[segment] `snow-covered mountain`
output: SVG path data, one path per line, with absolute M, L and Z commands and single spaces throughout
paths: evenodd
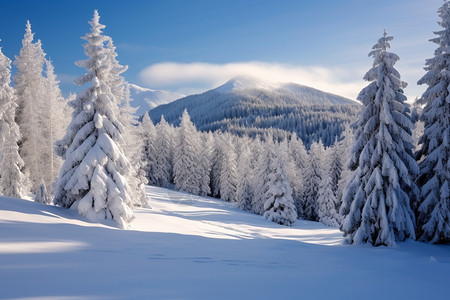
M 245 77 L 239 77 L 231 80 L 223 85 L 200 94 L 188 96 L 167 104 L 158 106 L 150 111 L 150 117 L 155 121 L 159 121 L 163 114 L 168 122 L 177 125 L 184 109 L 188 110 L 192 120 L 199 130 L 205 131 L 210 130 L 230 130 L 239 133 L 247 132 L 251 129 L 253 134 L 260 130 L 270 127 L 297 133 L 308 146 L 312 140 L 323 139 L 325 145 L 331 144 L 337 135 L 341 133 L 345 124 L 354 120 L 360 106 L 356 102 L 346 98 L 309 87 L 292 83 L 284 84 L 274 84 L 261 81 L 257 79 Z
M 185 95 L 177 93 L 159 90 L 155 90 L 141 87 L 134 84 L 130 84 L 130 94 L 132 100 L 130 104 L 133 107 L 138 108 L 136 115 L 141 116 L 146 112 L 155 107 L 162 104 L 166 104 L 180 98 L 185 97 Z

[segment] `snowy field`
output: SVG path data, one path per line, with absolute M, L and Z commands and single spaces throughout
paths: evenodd
M 450 245 L 431 245 L 410 241 L 398 244 L 395 248 L 343 245 L 340 231 L 315 222 L 299 221 L 289 228 L 272 223 L 259 216 L 239 211 L 230 204 L 218 200 L 198 197 L 154 187 L 148 187 L 153 209 L 136 209 L 136 218 L 130 231 L 120 230 L 106 224 L 89 223 L 70 210 L 17 199 L 0 198 L 0 299 L 9 299 L 242 299 L 447 299 L 450 279 Z

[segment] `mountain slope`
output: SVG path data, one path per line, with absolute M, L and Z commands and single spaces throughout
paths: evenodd
M 338 230 L 319 223 L 299 220 L 291 227 L 277 225 L 257 215 L 236 210 L 232 205 L 215 199 L 199 197 L 160 188 L 147 187 L 153 209 L 136 209 L 132 230 L 120 230 L 105 224 L 90 223 L 71 210 L 36 203 L 24 200 L 0 197 L 0 279 L 2 283 L 1 299 L 281 299 L 347 299 L 380 299 L 381 293 L 385 299 L 445 299 L 448 295 L 448 275 L 450 271 L 450 246 L 425 244 L 411 241 L 398 244 L 395 248 L 341 245 L 342 235 Z M 377 285 L 383 292 L 369 292 Z
M 325 145 L 331 144 L 344 128 L 345 124 L 354 120 L 359 109 L 359 105 L 354 101 L 332 94 L 323 92 L 309 87 L 293 84 L 274 85 L 250 78 L 235 78 L 219 87 L 197 95 L 193 95 L 182 98 L 168 104 L 158 106 L 149 112 L 150 116 L 155 122 L 160 120 L 162 114 L 169 123 L 178 125 L 180 117 L 184 109 L 188 110 L 192 120 L 199 130 L 205 131 L 228 130 L 238 133 L 258 134 L 258 130 L 271 127 L 297 133 L 307 145 L 321 137 Z
M 146 112 L 155 107 L 159 105 L 168 103 L 180 98 L 185 97 L 185 95 L 177 93 L 158 90 L 154 90 L 146 88 L 143 88 L 139 86 L 134 84 L 130 84 L 130 95 L 132 100 L 130 103 L 131 106 L 137 108 L 136 116 L 142 116 Z

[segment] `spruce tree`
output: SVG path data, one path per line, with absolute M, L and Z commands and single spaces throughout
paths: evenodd
M 155 147 L 154 145 L 155 151 L 154 153 L 155 157 L 154 174 L 153 174 L 156 185 L 163 187 L 168 187 L 170 183 L 172 178 L 173 162 L 173 158 L 172 139 L 174 138 L 171 127 L 166 121 L 162 115 L 160 122 L 155 126 L 156 132 Z M 152 177 L 147 177 L 150 179 Z
M 450 82 L 450 2 L 446 0 L 439 10 L 439 15 L 441 19 L 439 23 L 443 30 L 436 32 L 437 37 L 430 40 L 438 45 L 433 58 L 427 60 L 425 69 L 427 73 L 419 80 L 418 84 L 427 84 L 428 88 L 417 103 L 425 106 L 419 119 L 424 122 L 424 132 L 419 141 L 420 148 L 416 156 L 420 164 L 420 172 L 417 182 L 421 190 L 417 210 L 417 235 L 420 240 L 436 243 L 442 243 L 450 241 L 450 122 L 450 94 L 449 90 Z
M 332 189 L 332 178 L 328 174 L 324 173 L 319 187 L 318 194 L 318 213 L 319 221 L 328 226 L 340 227 L 339 226 L 341 222 L 341 217 L 338 212 L 337 208 L 338 206 L 337 199 Z
M 17 106 L 16 101 L 17 99 L 13 89 L 10 84 L 11 82 L 10 76 L 11 72 L 11 60 L 5 56 L 0 47 L 0 168 L 1 172 L 0 181 L 0 194 L 5 196 L 12 197 L 21 198 L 25 197 L 28 191 L 28 182 L 26 177 L 22 170 L 24 166 L 24 162 L 19 154 L 19 148 L 18 143 L 20 139 L 19 127 L 15 120 L 15 115 Z
M 296 221 L 297 215 L 287 174 L 285 170 L 286 162 L 282 151 L 276 151 L 273 146 L 268 149 L 269 164 L 268 185 L 268 189 L 265 194 L 264 201 L 264 217 L 273 222 L 283 225 L 290 226 Z
M 201 180 L 200 181 L 200 195 L 203 196 L 209 195 L 211 193 L 210 184 L 211 164 L 211 160 L 213 145 L 212 140 L 210 139 L 208 134 L 201 134 L 199 138 L 201 143 L 199 146 L 200 156 L 200 161 L 199 168 Z
M 305 172 L 304 187 L 304 192 L 302 209 L 303 213 L 302 217 L 307 220 L 319 221 L 318 208 L 318 193 L 321 181 L 323 177 L 324 170 L 323 163 L 325 152 L 323 145 L 321 141 L 317 142 L 313 142 L 313 143 L 309 152 L 309 165 Z
M 43 181 L 48 189 L 53 181 L 53 175 L 51 171 L 51 163 L 53 152 L 50 146 L 52 142 L 51 135 L 50 121 L 51 119 L 48 99 L 45 88 L 47 85 L 47 81 L 43 74 L 45 59 L 45 54 L 42 49 L 42 45 L 40 41 L 33 43 L 33 39 L 34 35 L 31 30 L 31 25 L 28 20 L 19 56 L 16 56 L 14 64 L 17 68 L 14 80 L 16 90 L 18 107 L 16 114 L 16 120 L 19 126 L 22 138 L 20 142 L 20 154 L 24 161 L 25 165 L 25 171 L 29 173 L 33 192 L 37 193 L 40 185 Z
M 221 199 L 228 202 L 236 202 L 237 178 L 237 169 L 236 165 L 237 163 L 236 152 L 232 137 L 230 134 L 226 133 L 221 141 L 225 144 L 222 145 L 223 153 L 221 167 L 222 165 L 220 176 L 220 191 Z
M 89 23 L 92 30 L 83 37 L 87 42 L 83 45 L 88 59 L 76 62 L 78 66 L 87 68 L 87 73 L 75 82 L 80 85 L 89 84 L 91 85 L 78 95 L 70 104 L 74 109 L 71 122 L 63 139 L 58 142 L 58 151 L 63 156 L 64 160 L 60 173 L 55 199 L 56 203 L 66 208 L 73 207 L 82 215 L 91 218 L 111 219 L 117 222 L 120 227 L 126 227 L 133 218 L 131 192 L 126 180 L 130 171 L 131 166 L 121 148 L 123 127 L 116 115 L 117 110 L 117 100 L 110 91 L 109 79 L 110 63 L 105 46 L 108 37 L 102 34 L 102 29 L 106 27 L 99 23 L 99 13 L 95 10 L 93 18 Z
M 49 59 L 45 61 L 46 71 L 46 81 L 45 90 L 47 101 L 49 105 L 48 110 L 50 112 L 49 127 L 50 142 L 48 145 L 48 152 L 51 153 L 50 166 L 51 180 L 55 185 L 58 178 L 59 171 L 62 165 L 62 158 L 55 153 L 54 149 L 56 142 L 63 137 L 67 129 L 70 120 L 67 117 L 70 109 L 62 95 L 59 86 L 59 82 L 54 72 L 54 68 L 52 63 Z M 51 186 L 51 191 L 53 191 L 54 185 Z
M 256 165 L 255 169 L 255 173 L 253 181 L 254 182 L 253 187 L 252 211 L 256 214 L 263 215 L 264 213 L 264 206 L 266 198 L 266 194 L 270 188 L 269 183 L 269 175 L 271 172 L 270 165 L 271 155 L 270 157 L 271 149 L 275 146 L 270 138 L 265 141 L 260 143 L 258 146 L 265 150 L 260 152 Z
M 200 193 L 200 184 L 201 178 L 199 170 L 198 143 L 198 138 L 197 131 L 194 124 L 191 122 L 190 117 L 186 109 L 185 109 L 181 118 L 181 122 L 178 130 L 178 134 L 175 152 L 174 153 L 174 169 L 173 167 L 175 188 L 180 191 L 182 191 L 197 195 Z
M 139 159 L 141 168 L 145 175 L 147 179 L 149 184 L 155 185 L 159 183 L 156 176 L 156 167 L 157 163 L 156 154 L 155 142 L 157 137 L 156 129 L 152 121 L 147 113 L 145 113 L 139 126 L 141 135 L 142 142 L 141 151 L 141 155 Z M 166 180 L 168 183 L 168 175 Z
M 415 220 L 411 205 L 417 189 L 413 181 L 418 171 L 418 167 L 412 156 L 413 141 L 411 135 L 411 131 L 413 127 L 409 113 L 409 109 L 402 89 L 407 85 L 400 80 L 400 73 L 393 67 L 400 57 L 387 51 L 393 38 L 384 33 L 368 56 L 374 57 L 373 68 L 367 72 L 363 78 L 371 83 L 359 93 L 358 99 L 362 102 L 363 106 L 356 128 L 354 143 L 351 155 L 350 168 L 354 171 L 345 190 L 341 212 L 345 217 L 341 227 L 347 242 L 357 244 L 369 243 L 376 246 L 384 245 L 391 246 L 396 242 L 415 237 Z
M 251 155 L 249 142 L 248 138 L 242 140 L 241 151 L 238 159 L 237 170 L 237 193 L 236 191 L 237 205 L 238 209 L 246 211 L 251 211 L 252 207 L 252 200 L 253 196 L 252 192 L 253 172 L 251 165 Z

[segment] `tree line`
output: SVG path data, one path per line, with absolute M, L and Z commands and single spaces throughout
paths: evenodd
M 325 148 L 321 141 L 312 142 L 309 152 L 295 133 L 284 138 L 274 137 L 269 130 L 256 138 L 227 132 L 198 132 L 185 109 L 178 128 L 169 125 L 163 117 L 155 127 L 147 113 L 139 123 L 133 116 L 133 110 L 129 105 L 129 88 L 121 75 L 127 69 L 119 64 L 112 39 L 103 34 L 97 10 L 91 22 L 91 31 L 84 36 L 87 59 L 76 63 L 88 71 L 75 82 L 89 87 L 68 102 L 72 110 L 72 119 L 61 139 L 53 126 L 65 123 L 56 117 L 63 115 L 64 107 L 50 61 L 46 61 L 40 42 L 32 43 L 31 25 L 27 24 L 22 50 L 15 62 L 19 72 L 14 76 L 15 88 L 10 87 L 10 60 L 0 53 L 1 141 L 0 147 L 1 193 L 8 196 L 22 197 L 32 190 L 38 201 L 47 202 L 52 194 L 55 204 L 76 209 L 80 214 L 92 218 L 112 219 L 125 228 L 133 218 L 133 206 L 149 206 L 142 185 L 148 183 L 201 195 L 208 195 L 236 203 L 238 208 L 259 214 L 276 223 L 290 226 L 298 217 L 340 227 L 347 242 L 355 244 L 391 245 L 408 238 L 437 243 L 450 241 L 450 194 L 449 189 L 450 167 L 450 121 L 449 62 L 450 28 L 450 2 L 446 0 L 439 10 L 442 29 L 433 40 L 438 46 L 434 57 L 426 61 L 426 75 L 418 82 L 429 86 L 417 103 L 424 108 L 417 116 L 413 115 L 402 91 L 406 86 L 394 66 L 399 57 L 388 51 L 392 37 L 384 33 L 368 54 L 375 60 L 373 66 L 363 78 L 370 83 L 357 95 L 363 106 L 357 121 L 340 136 L 332 146 Z M 413 138 L 414 122 L 417 117 L 423 123 L 423 132 L 416 143 Z M 55 168 L 60 164 L 56 185 L 51 185 Z M 46 77 L 42 72 L 46 63 Z

